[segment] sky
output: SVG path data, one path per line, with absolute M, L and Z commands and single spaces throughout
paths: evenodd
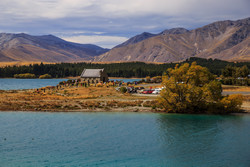
M 51 34 L 69 41 L 86 44 L 86 43 L 95 44 L 105 48 L 111 48 L 142 32 L 159 33 L 164 30 L 178 27 L 182 27 L 191 30 L 216 21 L 227 20 L 235 20 L 250 17 L 250 0 L 0 0 L 0 32 L 11 33 L 26 33 L 32 35 L 44 35 Z

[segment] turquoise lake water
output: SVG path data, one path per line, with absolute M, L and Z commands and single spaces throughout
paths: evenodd
M 59 82 L 63 81 L 67 81 L 67 79 L 0 79 L 0 90 L 11 90 L 26 89 L 30 89 L 39 88 L 47 86 L 56 86 Z
M 139 113 L 43 113 L 21 112 L 0 112 L 0 167 L 54 166 L 103 166 L 108 167 L 117 166 L 140 167 L 138 166 L 149 167 L 163 166 L 170 167 L 250 167 L 250 115 L 232 116 L 190 115 Z
M 67 81 L 69 79 L 0 79 L 0 90 L 11 90 L 26 89 L 30 89 L 39 88 L 47 86 L 56 86 L 59 82 L 63 81 Z M 112 80 L 116 80 L 120 81 L 121 80 L 125 82 L 129 82 L 138 81 L 141 79 L 110 79 Z
M 115 81 L 122 81 L 126 83 L 129 82 L 139 81 L 143 79 L 126 79 L 122 78 L 124 79 L 110 79 L 112 82 L 112 80 Z

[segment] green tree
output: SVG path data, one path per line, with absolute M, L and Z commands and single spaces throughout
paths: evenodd
M 241 76 L 239 77 L 247 77 L 249 74 L 249 70 L 247 66 L 245 65 L 240 68 L 240 72 Z
M 194 61 L 190 66 L 187 62 L 179 67 L 178 65 L 173 69 L 168 69 L 166 74 L 163 78 L 163 85 L 165 88 L 161 93 L 159 100 L 160 105 L 168 112 L 184 113 L 188 113 L 192 112 L 198 113 L 207 109 L 208 108 L 208 104 L 220 102 L 221 98 L 221 91 L 222 93 L 221 83 L 215 80 L 215 77 L 211 74 L 207 68 L 199 66 Z

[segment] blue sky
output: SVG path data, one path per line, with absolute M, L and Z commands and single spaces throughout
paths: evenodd
M 242 19 L 250 16 L 250 0 L 0 0 L 0 32 L 13 33 L 27 33 L 33 35 L 43 35 L 52 34 L 69 41 L 81 43 L 89 43 L 96 44 L 103 47 L 110 48 L 125 41 L 132 36 L 145 32 L 158 33 L 166 29 L 178 27 L 183 27 L 189 29 L 197 28 L 215 21 L 224 20 L 233 20 Z

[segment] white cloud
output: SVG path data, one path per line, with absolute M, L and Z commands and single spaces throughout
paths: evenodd
M 111 48 L 128 40 L 129 39 L 125 37 L 113 36 L 105 36 L 93 35 L 89 36 L 85 35 L 79 35 L 81 36 L 76 36 L 64 37 L 62 36 L 61 38 L 67 41 L 79 43 L 86 44 L 95 44 L 102 47 L 107 48 Z
M 3 0 L 0 2 L 1 10 L 1 14 L 7 14 L 21 16 L 29 18 L 42 17 L 52 19 L 67 17 L 87 17 L 100 16 L 110 18 L 117 18 L 131 16 L 135 17 L 154 14 L 154 15 L 171 16 L 178 16 L 202 14 L 203 15 L 211 15 L 216 16 L 216 14 L 224 12 L 228 13 L 233 11 L 242 13 L 249 14 L 249 7 L 250 3 L 249 0 L 182 0 L 178 0 L 176 1 L 170 0 L 105 0 L 40 0 Z M 231 13 L 233 15 L 237 13 Z
M 174 27 L 195 28 L 215 21 L 228 19 L 233 20 L 245 18 L 250 16 L 250 12 L 249 8 L 250 4 L 249 0 L 169 0 L 0 0 L 0 29 L 7 32 L 18 32 L 20 31 L 35 34 L 50 34 L 53 32 L 61 32 L 61 34 L 69 32 L 78 32 L 80 33 L 70 34 L 75 36 L 82 35 L 88 35 L 92 34 L 96 36 L 100 35 L 119 36 L 125 36 L 129 37 L 145 31 L 154 32 L 159 32 L 165 29 Z

